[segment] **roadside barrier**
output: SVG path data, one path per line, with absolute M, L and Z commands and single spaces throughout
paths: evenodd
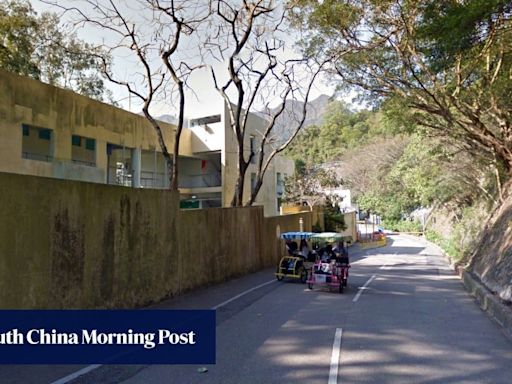
M 365 249 L 382 247 L 387 245 L 387 239 L 385 235 L 383 234 L 372 234 L 371 238 L 369 239 L 361 240 L 360 243 L 361 249 Z

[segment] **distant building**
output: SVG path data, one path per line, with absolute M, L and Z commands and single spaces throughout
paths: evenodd
M 0 70 L 0 172 L 6 172 L 117 185 L 139 188 L 168 188 L 168 171 L 154 130 L 144 117 L 38 81 Z M 183 207 L 196 208 L 229 206 L 234 192 L 237 173 L 236 139 L 230 127 L 227 107 L 221 103 L 219 108 L 211 114 L 200 113 L 189 120 L 189 128 L 183 130 L 180 143 L 179 184 Z M 294 172 L 294 161 L 276 156 L 266 174 L 256 203 L 264 206 L 266 216 L 279 213 L 279 203 L 283 188 L 283 177 Z M 247 152 L 258 145 L 258 133 L 266 121 L 250 113 L 249 120 L 250 131 L 246 138 Z M 169 152 L 173 150 L 175 126 L 162 122 L 163 137 Z M 246 175 L 246 191 L 245 202 L 249 198 L 250 188 L 255 177 L 256 167 L 252 163 Z
M 347 212 L 357 210 L 352 204 L 351 197 L 351 193 L 349 189 L 333 188 L 325 189 L 325 193 L 330 196 L 332 200 L 337 202 L 338 206 L 342 212 Z

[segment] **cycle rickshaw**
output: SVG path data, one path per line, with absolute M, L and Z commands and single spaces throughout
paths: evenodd
M 308 272 L 313 266 L 314 262 L 308 259 L 308 255 L 302 255 L 301 250 L 298 249 L 296 241 L 306 240 L 307 241 L 316 233 L 308 232 L 287 232 L 281 234 L 279 237 L 287 242 L 288 255 L 282 257 L 279 262 L 275 275 L 278 281 L 282 281 L 285 277 L 287 278 L 300 279 L 301 283 L 306 283 L 308 276 Z M 294 243 L 295 247 L 291 247 Z
M 337 289 L 339 293 L 343 293 L 344 288 L 347 286 L 350 264 L 349 265 L 348 253 L 344 252 L 337 253 L 330 250 L 325 252 L 317 259 L 310 272 L 307 280 L 308 288 L 312 290 L 314 286 L 322 286 L 330 289 Z M 328 232 L 315 234 L 309 238 L 312 241 L 323 243 L 338 243 L 352 240 L 350 236 L 344 236 L 338 233 Z

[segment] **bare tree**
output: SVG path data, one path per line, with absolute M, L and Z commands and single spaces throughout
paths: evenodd
M 125 87 L 129 94 L 142 102 L 142 112 L 154 129 L 169 172 L 170 190 L 178 190 L 178 164 L 180 139 L 184 123 L 185 89 L 189 77 L 193 70 L 201 66 L 198 60 L 180 54 L 180 47 L 186 44 L 185 40 L 194 38 L 195 33 L 210 14 L 210 2 L 183 0 L 138 0 L 122 5 L 112 0 L 78 0 L 73 7 L 64 6 L 55 1 L 41 0 L 72 14 L 75 27 L 89 25 L 110 34 L 109 41 L 102 44 L 109 54 L 136 59 L 140 72 L 131 74 L 126 79 L 114 74 L 113 69 L 103 57 L 103 72 L 112 83 Z M 174 147 L 171 155 L 165 142 L 161 123 L 155 118 L 150 109 L 158 101 L 165 102 L 178 111 L 178 119 L 177 128 L 174 133 Z
M 229 111 L 231 127 L 237 140 L 238 172 L 235 189 L 231 206 L 242 206 L 244 202 L 244 184 L 246 173 L 253 159 L 257 158 L 257 175 L 247 205 L 253 205 L 262 185 L 264 175 L 274 157 L 285 149 L 296 136 L 304 124 L 306 117 L 306 106 L 313 83 L 318 74 L 322 70 L 324 63 L 318 63 L 304 55 L 298 55 L 290 59 L 284 31 L 290 10 L 286 5 L 270 0 L 258 0 L 237 2 L 226 0 L 215 0 L 215 17 L 213 21 L 216 31 L 207 42 L 210 54 L 220 61 L 227 61 L 227 80 L 222 83 L 218 72 L 212 66 L 211 71 L 215 88 L 222 97 Z M 304 107 L 288 138 L 278 138 L 275 131 L 276 123 L 285 110 L 287 99 L 304 99 Z M 258 109 L 270 111 L 267 124 L 259 136 L 259 145 L 257 150 L 248 151 L 247 141 L 249 130 L 249 115 Z M 273 100 L 274 108 L 269 107 Z

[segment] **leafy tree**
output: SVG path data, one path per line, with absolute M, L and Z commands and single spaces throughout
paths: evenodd
M 353 148 L 357 147 L 366 142 L 373 137 L 384 135 L 382 124 L 380 123 L 381 115 L 377 113 L 366 110 L 355 112 L 351 111 L 344 102 L 334 101 L 329 104 L 323 118 L 321 125 L 307 127 L 302 134 L 298 135 L 295 141 L 291 144 L 287 154 L 295 159 L 305 159 L 308 164 L 317 164 L 331 161 L 335 161 L 346 152 Z
M 40 74 L 34 55 L 36 48 L 34 42 L 33 36 L 37 36 L 38 26 L 38 22 L 34 11 L 28 1 L 2 1 L 0 4 L 0 68 L 23 75 L 37 78 Z
M 56 14 L 46 12 L 38 16 L 28 0 L 0 0 L 0 68 L 22 75 L 34 78 L 50 84 L 67 88 L 89 97 L 113 103 L 111 92 L 106 88 L 100 70 L 101 62 L 96 58 L 100 52 L 110 60 L 110 58 L 98 48 L 82 41 L 76 35 L 65 30 L 59 23 L 59 18 Z
M 341 181 L 334 172 L 318 167 L 312 167 L 307 165 L 301 161 L 296 161 L 296 170 L 294 175 L 285 179 L 285 192 L 283 198 L 284 201 L 303 205 L 305 202 L 312 210 L 314 206 L 321 205 L 327 203 L 331 204 L 336 202 L 328 192 L 330 188 L 340 187 Z
M 339 232 L 344 231 L 347 227 L 345 223 L 344 216 L 340 211 L 339 207 L 335 204 L 326 204 L 324 208 L 324 223 L 326 232 Z
M 409 116 L 418 127 L 423 127 L 432 133 L 453 139 L 469 154 L 476 157 L 496 158 L 498 163 L 502 163 L 508 175 L 512 174 L 512 123 L 510 118 L 512 85 L 509 78 L 512 67 L 512 53 L 509 48 L 512 40 L 512 30 L 510 26 L 511 2 L 503 0 L 469 0 L 464 2 L 453 0 L 413 0 L 395 1 L 379 0 L 341 1 L 327 0 L 322 2 L 303 0 L 301 11 L 297 13 L 296 25 L 305 31 L 304 50 L 332 56 L 341 49 L 343 53 L 332 69 L 342 81 L 342 86 L 362 90 L 366 100 L 380 104 L 391 97 L 400 101 L 402 106 L 411 110 Z
M 484 158 L 477 160 L 452 144 L 439 138 L 427 137 L 416 134 L 407 139 L 406 144 L 398 155 L 385 166 L 374 172 L 364 170 L 365 165 L 362 160 L 354 159 L 352 163 L 359 163 L 359 168 L 352 171 L 358 174 L 365 174 L 365 179 L 354 190 L 356 199 L 362 208 L 371 210 L 380 214 L 387 220 L 398 221 L 405 217 L 415 209 L 421 207 L 434 207 L 449 206 L 458 210 L 471 205 L 480 200 L 485 200 L 491 204 L 497 203 L 496 197 L 500 181 L 496 179 L 493 170 L 493 165 Z M 345 175 L 347 181 L 354 182 L 352 174 Z M 359 148 L 364 151 L 364 147 Z

